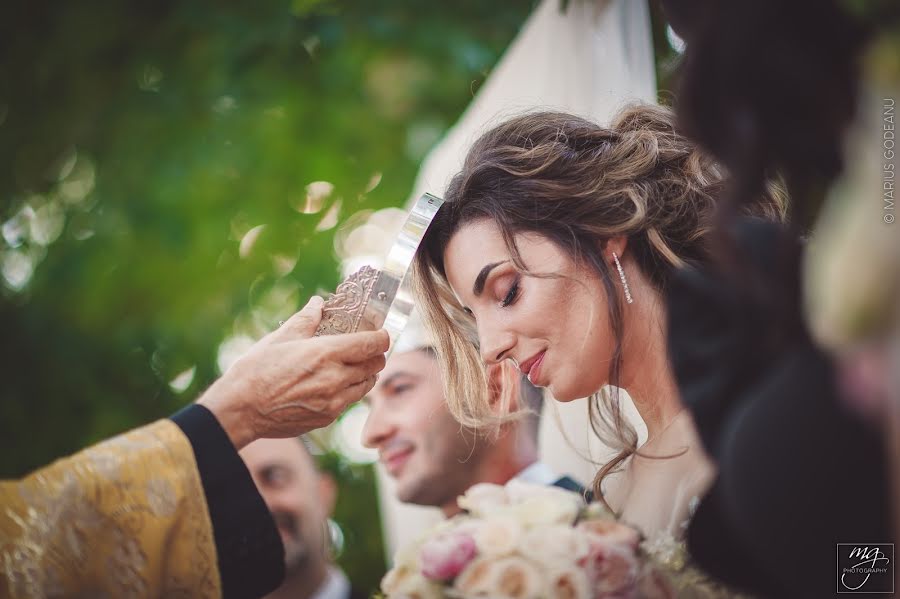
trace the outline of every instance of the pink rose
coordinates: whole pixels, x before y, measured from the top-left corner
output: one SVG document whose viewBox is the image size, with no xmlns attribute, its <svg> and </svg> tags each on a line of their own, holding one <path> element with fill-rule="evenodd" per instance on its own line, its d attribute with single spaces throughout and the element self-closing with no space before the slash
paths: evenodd
<svg viewBox="0 0 900 599">
<path fill-rule="evenodd" d="M 629 549 L 634 550 L 638 547 L 640 540 L 640 535 L 636 530 L 628 526 L 612 520 L 606 519 L 599 519 L 595 520 L 586 520 L 579 522 L 575 528 L 603 537 L 606 541 L 624 546 Z"/>
<path fill-rule="evenodd" d="M 436 581 L 449 581 L 456 577 L 475 556 L 476 552 L 476 545 L 472 536 L 466 532 L 452 531 L 436 537 L 425 542 L 420 550 L 419 556 L 422 574 L 428 579 Z"/>
<path fill-rule="evenodd" d="M 629 596 L 634 589 L 637 581 L 638 569 L 638 562 L 633 552 L 619 544 L 610 543 L 597 536 L 592 536 L 590 551 L 583 564 L 590 580 L 594 595 L 598 597 L 619 596 Z"/>
</svg>

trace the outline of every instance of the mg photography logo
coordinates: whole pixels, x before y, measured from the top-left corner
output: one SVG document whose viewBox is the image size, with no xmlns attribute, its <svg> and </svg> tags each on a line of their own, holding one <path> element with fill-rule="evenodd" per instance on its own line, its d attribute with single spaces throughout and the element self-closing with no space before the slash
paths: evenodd
<svg viewBox="0 0 900 599">
<path fill-rule="evenodd" d="M 838 570 L 837 593 L 879 593 L 894 594 L 894 543 L 837 543 L 837 564 Z"/>
</svg>

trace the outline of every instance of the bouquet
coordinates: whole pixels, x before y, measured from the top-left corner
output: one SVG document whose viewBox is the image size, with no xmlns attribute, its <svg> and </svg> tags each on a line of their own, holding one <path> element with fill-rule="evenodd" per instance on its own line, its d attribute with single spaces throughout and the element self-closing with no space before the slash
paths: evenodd
<svg viewBox="0 0 900 599">
<path fill-rule="evenodd" d="M 393 567 L 382 580 L 382 591 L 387 597 L 406 599 L 500 597 L 523 599 L 656 598 L 673 597 L 674 593 L 662 572 L 641 548 L 641 537 L 636 530 L 617 521 L 609 511 L 597 503 L 586 505 L 580 495 L 557 487 L 535 485 L 514 480 L 504 486 L 483 483 L 473 486 L 458 501 L 465 512 L 441 523 L 426 533 L 414 546 L 398 553 Z"/>
</svg>

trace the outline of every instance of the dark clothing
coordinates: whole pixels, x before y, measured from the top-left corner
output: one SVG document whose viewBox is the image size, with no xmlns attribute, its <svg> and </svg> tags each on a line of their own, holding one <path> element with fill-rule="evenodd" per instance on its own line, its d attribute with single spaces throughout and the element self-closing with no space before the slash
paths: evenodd
<svg viewBox="0 0 900 599">
<path fill-rule="evenodd" d="M 552 486 L 560 487 L 560 488 L 580 494 L 584 498 L 587 503 L 591 502 L 593 497 L 591 492 L 583 487 L 580 483 L 568 476 L 564 476 L 554 482 Z"/>
<path fill-rule="evenodd" d="M 245 464 L 215 417 L 203 406 L 192 404 L 172 416 L 171 420 L 180 427 L 191 443 L 202 483 L 212 525 L 224 599 L 238 599 L 260 597 L 278 588 L 284 579 L 284 548 L 274 521 Z"/>
<path fill-rule="evenodd" d="M 687 269 L 674 277 L 668 294 L 670 355 L 682 398 L 691 411 L 705 449 L 718 464 L 718 477 L 692 520 L 687 536 L 689 552 L 700 567 L 726 584 L 769 597 L 827 597 L 835 594 L 837 579 L 837 543 L 892 543 L 887 464 L 880 432 L 868 426 L 841 399 L 831 358 L 815 346 L 805 328 L 799 282 L 801 245 L 788 239 L 784 230 L 759 223 L 743 223 L 737 233 L 741 270 L 724 275 Z"/>
</svg>

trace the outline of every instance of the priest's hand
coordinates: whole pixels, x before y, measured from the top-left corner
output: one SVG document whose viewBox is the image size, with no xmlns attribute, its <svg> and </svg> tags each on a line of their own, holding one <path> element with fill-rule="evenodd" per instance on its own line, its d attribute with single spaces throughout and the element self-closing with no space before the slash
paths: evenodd
<svg viewBox="0 0 900 599">
<path fill-rule="evenodd" d="M 314 296 L 306 306 L 277 329 L 259 341 L 197 400 L 214 414 L 238 450 L 258 438 L 278 438 L 296 436 L 331 423 L 346 407 L 362 398 L 374 385 L 377 373 L 385 366 L 385 354 L 389 346 L 389 336 L 385 330 L 318 337 L 312 337 L 322 317 L 323 299 Z"/>
</svg>

